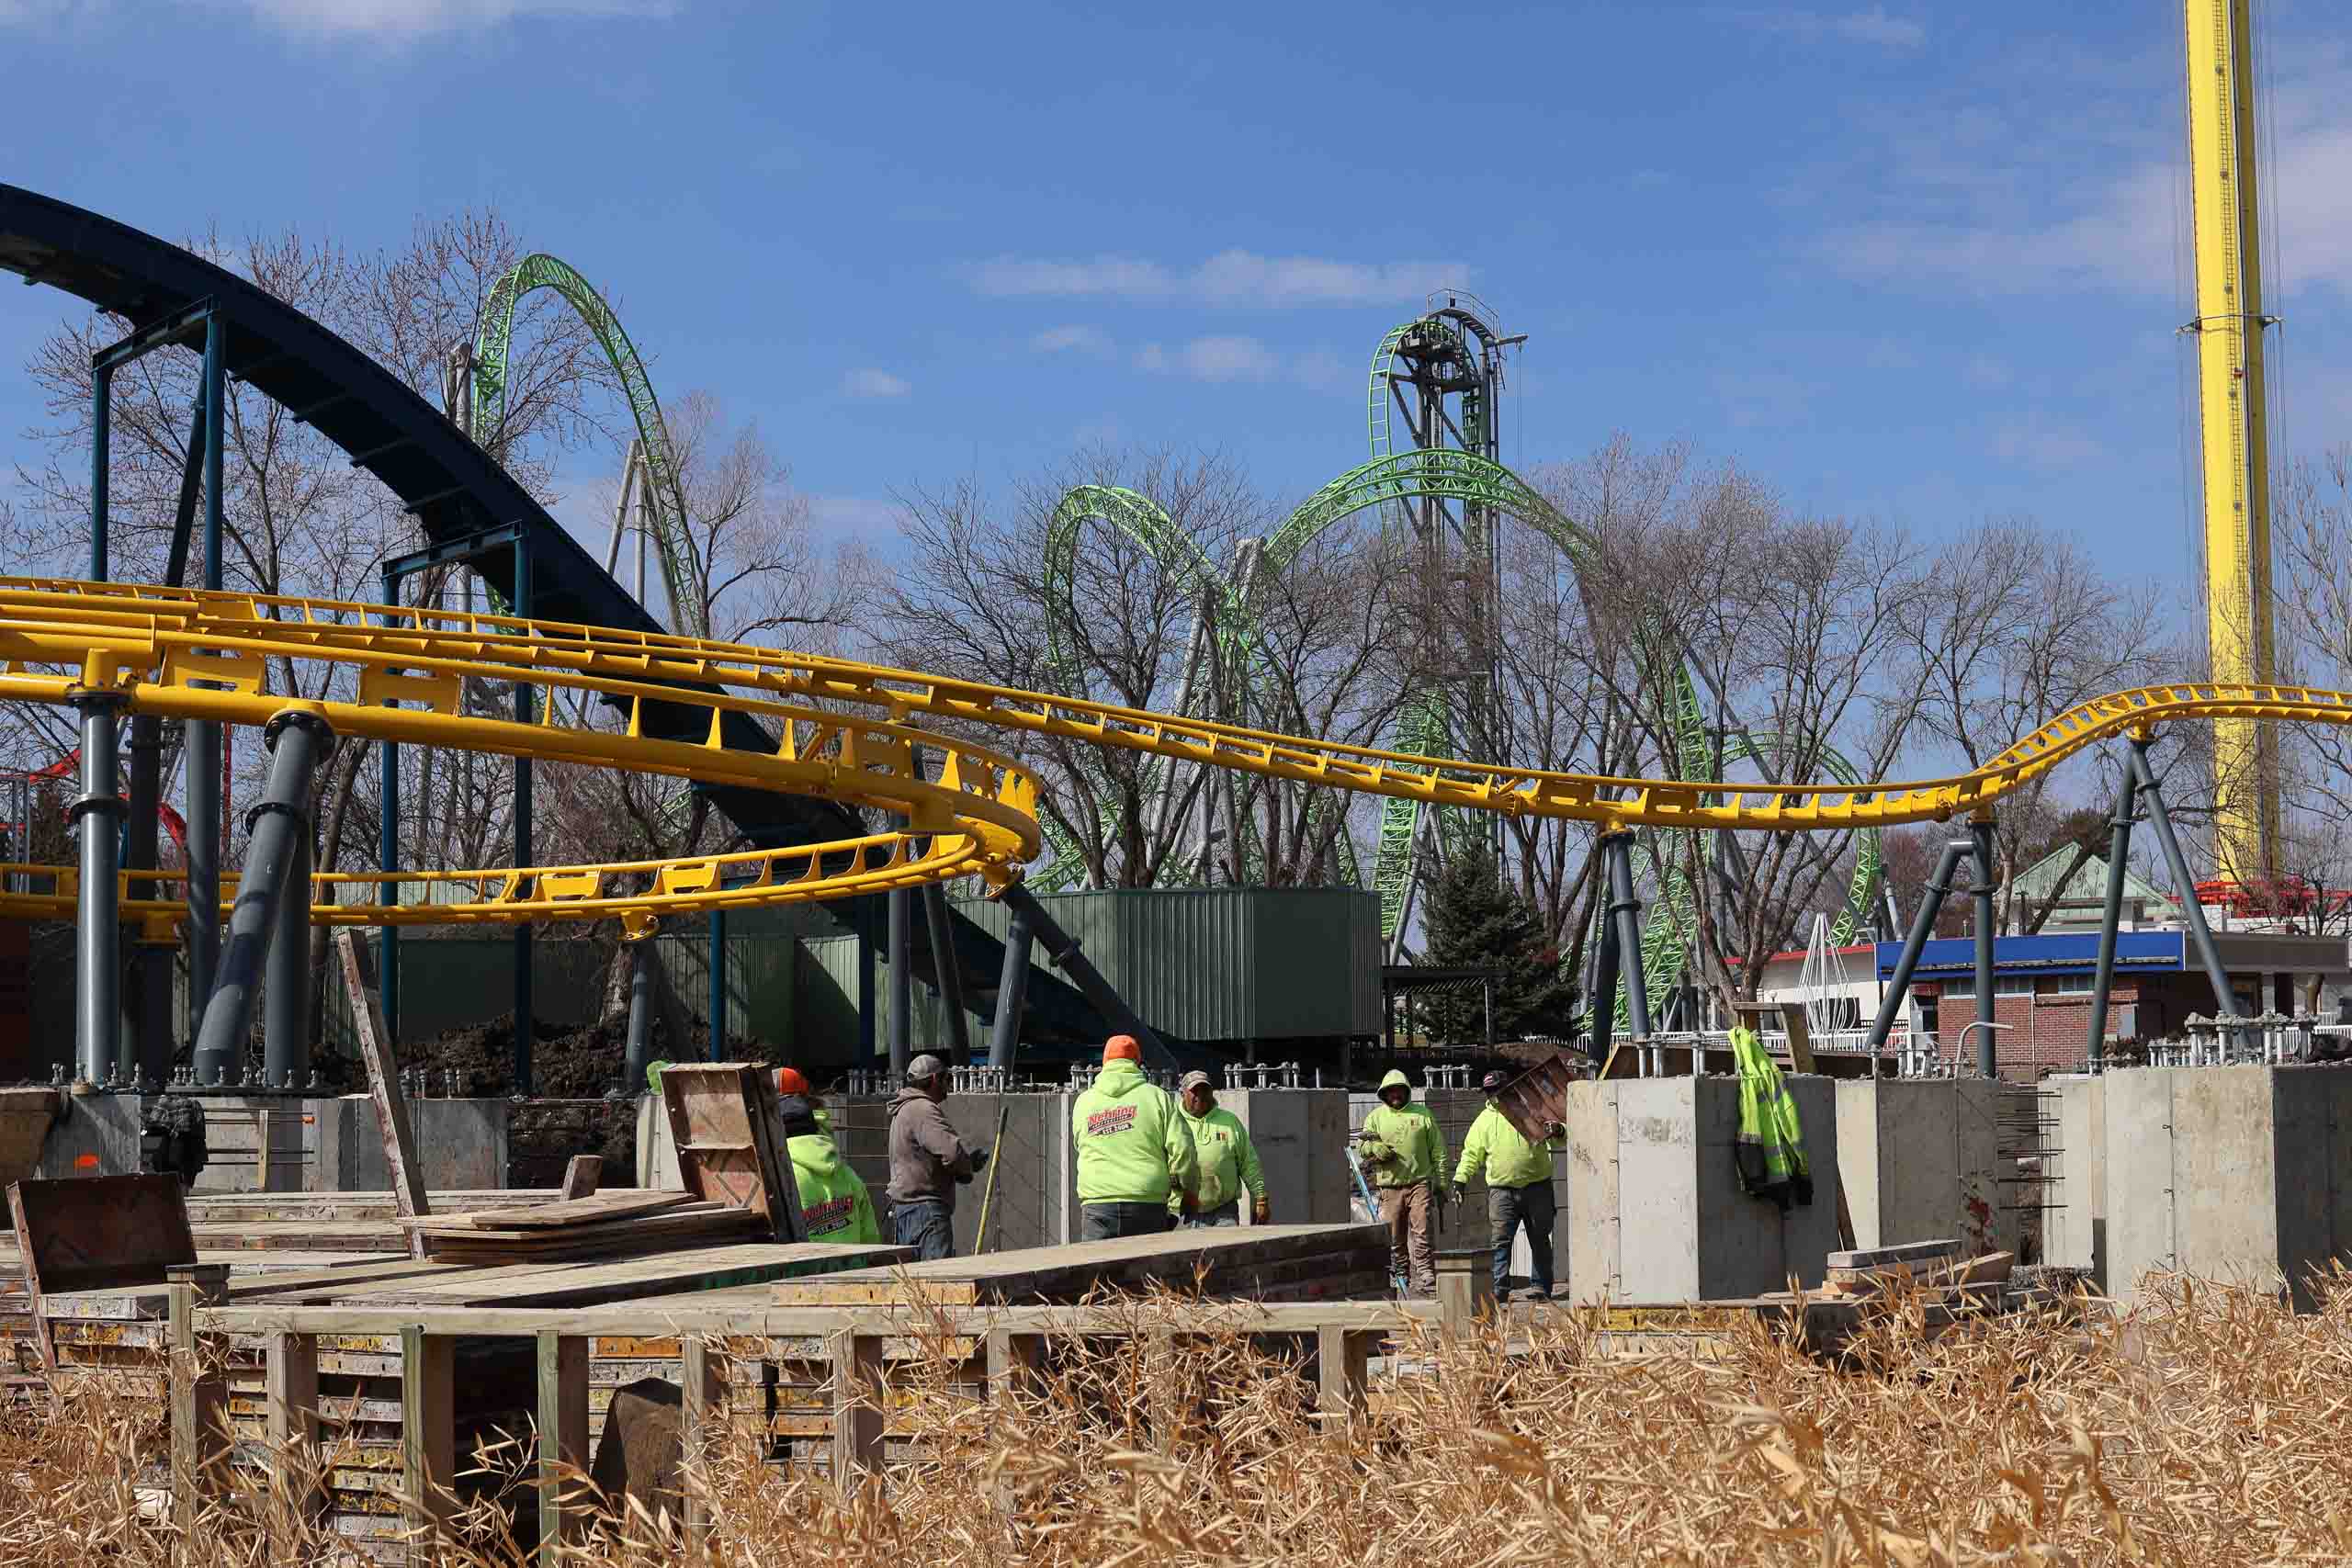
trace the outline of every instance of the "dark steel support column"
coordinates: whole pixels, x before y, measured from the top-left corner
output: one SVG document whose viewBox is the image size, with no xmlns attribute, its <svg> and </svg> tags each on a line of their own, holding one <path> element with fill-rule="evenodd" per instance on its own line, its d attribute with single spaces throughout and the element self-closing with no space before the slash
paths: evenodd
<svg viewBox="0 0 2352 1568">
<path fill-rule="evenodd" d="M 2164 858 L 2181 899 L 2184 922 L 2201 964 L 2215 992 L 2219 1016 L 2239 1017 L 2235 997 L 2197 897 L 2194 881 L 2162 799 L 2158 782 L 2146 758 L 2146 739 L 2135 737 L 2131 740 L 2131 766 Z"/>
<path fill-rule="evenodd" d="M 706 1061 L 725 1061 L 727 1049 L 726 1012 L 729 969 L 727 916 L 724 909 L 714 908 L 707 914 L 707 976 Z"/>
<path fill-rule="evenodd" d="M 1015 882 L 998 895 L 1008 907 L 1023 914 L 1035 940 L 1043 943 L 1050 962 L 1062 971 L 1116 1032 L 1133 1035 L 1142 1046 L 1148 1065 L 1163 1068 L 1173 1065 L 1173 1055 L 1153 1030 L 1136 1014 L 1080 951 L 1080 944 L 1057 923 L 1023 883 Z"/>
<path fill-rule="evenodd" d="M 937 882 L 924 886 L 922 893 L 937 993 L 945 1014 L 944 1042 L 956 1065 L 967 1065 L 970 1060 L 970 1040 L 963 987 L 963 976 L 953 942 L 951 914 L 944 889 Z"/>
<path fill-rule="evenodd" d="M 297 836 L 309 833 L 307 807 L 313 769 L 331 745 L 332 732 L 322 719 L 308 713 L 288 712 L 272 720 L 265 733 L 272 758 L 264 799 L 247 813 L 248 841 L 244 870 L 230 919 L 229 936 L 215 987 L 205 1006 L 194 1052 L 200 1082 L 217 1082 L 228 1068 L 242 1062 L 252 1022 L 254 992 L 277 927 L 279 901 L 287 896 Z"/>
<path fill-rule="evenodd" d="M 533 991 L 533 926 L 526 921 L 516 926 L 514 942 L 514 1027 L 513 1040 L 514 1093 L 526 1097 L 533 1092 L 532 1059 L 535 1017 Z M 514 760 L 514 863 L 526 877 L 535 857 L 533 840 L 533 762 L 527 756 Z M 518 538 L 514 550 L 514 607 L 515 615 L 527 618 L 532 613 L 531 560 L 526 544 Z M 517 682 L 514 692 L 515 721 L 528 724 L 536 718 L 533 687 Z M 723 1038 L 723 1021 L 714 1020 L 711 1037 L 715 1048 Z"/>
<path fill-rule="evenodd" d="M 1591 1000 L 1587 1010 L 1590 1034 L 1589 1051 L 1596 1063 L 1606 1064 L 1611 1045 L 1620 969 L 1620 943 L 1617 927 L 1604 905 L 1599 947 L 1595 960 Z M 1406 997 L 1406 1033 L 1410 1036 L 1411 999 L 1409 991 Z"/>
<path fill-rule="evenodd" d="M 400 870 L 401 752 L 396 742 L 379 740 L 380 773 L 379 871 L 389 874 Z M 384 1043 L 387 1050 L 395 1047 L 399 1039 L 399 927 L 388 924 L 380 929 L 379 974 L 380 1005 L 390 1040 Z M 397 573 L 388 567 L 383 573 L 383 603 L 388 606 L 398 605 L 401 581 Z M 388 905 L 399 902 L 397 884 L 385 884 L 381 894 Z M 386 626 L 394 624 L 395 617 L 388 615 L 380 618 Z"/>
<path fill-rule="evenodd" d="M 1994 976 L 1995 932 L 1995 900 L 1994 848 L 1995 824 L 1989 817 L 1970 823 L 1972 851 L 1977 875 L 1972 889 L 1974 912 L 1975 969 L 1978 1019 L 1997 1022 L 1997 992 Z M 1997 1030 L 1988 1028 L 1978 1031 L 1977 1068 L 1980 1077 L 1990 1079 L 1997 1077 Z"/>
<path fill-rule="evenodd" d="M 100 367 L 93 370 L 91 536 L 88 575 L 92 581 L 104 581 L 109 579 L 109 496 L 111 368 Z"/>
<path fill-rule="evenodd" d="M 989 1066 L 1000 1069 L 1010 1069 L 1014 1064 L 1020 1035 L 1031 961 L 1034 934 L 1024 905 L 1009 904 L 1010 923 L 1004 944 L 1004 955 L 995 1005 Z"/>
<path fill-rule="evenodd" d="M 1913 976 L 1947 897 L 1951 891 L 1961 859 L 1974 852 L 1972 840 L 1948 840 L 1925 890 L 1871 1030 L 1868 1046 L 1873 1056 L 1883 1051 L 1894 1022 L 1906 1000 Z"/>
<path fill-rule="evenodd" d="M 2103 1070 L 2105 1036 L 2109 1014 L 2131 835 L 2136 808 L 2136 777 L 2127 761 L 2119 788 L 2115 815 L 2111 821 L 2110 847 L 2103 916 L 2089 1024 L 2086 1061 L 2088 1070 L 2095 1074 Z"/>
<path fill-rule="evenodd" d="M 300 804 L 300 815 L 289 823 L 290 844 L 283 886 L 277 904 L 275 929 L 269 946 L 264 985 L 265 1061 L 263 1081 L 266 1088 L 300 1089 L 310 1068 L 311 937 L 310 927 L 315 835 L 307 792 Z"/>
<path fill-rule="evenodd" d="M 870 896 L 859 898 L 854 906 L 854 928 L 856 940 L 856 1000 L 858 1029 L 856 1060 L 869 1068 L 875 1064 L 877 1054 L 877 1028 L 875 967 L 876 961 L 874 911 L 876 900 Z"/>
<path fill-rule="evenodd" d="M 912 1055 L 911 912 L 912 890 L 899 886 L 887 893 L 888 926 L 888 960 L 890 973 L 889 1071 L 894 1078 L 902 1078 Z"/>
<path fill-rule="evenodd" d="M 170 1014 L 172 964 L 169 950 L 141 943 L 132 954 L 130 968 L 132 1032 L 125 1044 L 121 1066 L 123 1078 L 133 1083 L 160 1083 L 165 1078 L 174 1052 Z M 153 715 L 135 715 L 130 722 L 130 813 L 126 865 L 130 870 L 153 871 L 159 863 L 159 833 L 161 720 Z"/>
<path fill-rule="evenodd" d="M 70 810 L 79 832 L 79 897 L 77 904 L 75 998 L 75 1077 L 90 1084 L 106 1084 L 119 1056 L 119 886 L 117 874 L 118 827 L 126 809 L 117 792 L 117 717 L 126 699 L 119 691 L 95 690 L 79 693 L 74 699 L 80 719 L 83 794 Z"/>
<path fill-rule="evenodd" d="M 1634 895 L 1631 856 L 1632 832 L 1614 832 L 1603 836 L 1600 844 L 1608 872 L 1611 897 L 1608 910 L 1619 950 L 1618 962 L 1625 987 L 1631 1036 L 1637 1041 L 1648 1039 L 1652 1031 L 1643 964 L 1638 903 Z"/>
<path fill-rule="evenodd" d="M 620 1092 L 633 1096 L 644 1086 L 650 1059 L 652 1016 L 652 938 L 626 942 L 630 963 L 626 1052 Z"/>
<path fill-rule="evenodd" d="M 188 991 L 187 1032 L 193 1043 L 214 987 L 220 954 L 219 869 L 221 835 L 222 731 L 218 721 L 190 721 L 186 728 Z M 218 591 L 223 585 L 223 439 L 225 395 L 223 326 L 218 314 L 207 318 L 202 395 L 207 413 L 203 432 L 205 589 Z M 207 1082 L 202 1061 L 197 1062 L 198 1082 Z"/>
</svg>

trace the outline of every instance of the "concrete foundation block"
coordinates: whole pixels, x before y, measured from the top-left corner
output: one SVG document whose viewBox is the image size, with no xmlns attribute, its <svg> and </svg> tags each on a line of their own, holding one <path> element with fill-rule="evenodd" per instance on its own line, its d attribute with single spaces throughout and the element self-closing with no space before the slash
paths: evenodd
<svg viewBox="0 0 2352 1568">
<path fill-rule="evenodd" d="M 413 1132 L 427 1190 L 498 1190 L 507 1185 L 509 1102 L 503 1099 L 425 1100 L 409 1101 Z M 319 1126 L 330 1130 L 322 1139 L 318 1190 L 368 1191 L 390 1190 L 390 1182 L 374 1102 L 368 1096 L 350 1096 L 320 1103 Z"/>
<path fill-rule="evenodd" d="M 1736 1298 L 1822 1282 L 1827 1253 L 1838 1246 L 1834 1186 L 1839 1168 L 1834 1083 L 1826 1077 L 1792 1076 L 1783 1079 L 1798 1111 L 1815 1190 L 1815 1201 L 1787 1209 L 1741 1192 L 1735 1160 L 1739 1087 L 1736 1077 L 1714 1076 L 1573 1084 L 1566 1100 L 1573 1155 L 1570 1179 L 1570 1277 L 1577 1298 L 1663 1302 Z"/>
<path fill-rule="evenodd" d="M 2101 1291 L 2107 1288 L 2106 1183 L 2104 1098 L 2107 1079 L 2104 1076 L 2064 1075 L 2045 1081 L 2059 1096 L 2056 1146 L 2044 1156 L 2050 1181 L 2046 1258 L 2053 1265 L 2085 1270 Z"/>
<path fill-rule="evenodd" d="M 2000 1126 L 2001 1085 L 1977 1078 L 1857 1079 L 1836 1081 L 1836 1114 L 1840 1170 L 1857 1247 L 1868 1248 L 1943 1238 L 1956 1238 L 1965 1255 L 2016 1249 L 2021 1229 L 2009 1189 L 2003 1184 Z"/>
<path fill-rule="evenodd" d="M 2125 1069 L 2103 1077 L 2105 1240 L 2109 1292 L 2125 1302 L 2135 1300 L 2151 1270 L 2177 1271 L 2226 1283 L 2287 1290 L 2301 1309 L 2312 1305 L 2307 1279 L 2335 1258 L 2352 1259 L 2352 1072 L 2339 1066 L 2251 1066 Z"/>
</svg>

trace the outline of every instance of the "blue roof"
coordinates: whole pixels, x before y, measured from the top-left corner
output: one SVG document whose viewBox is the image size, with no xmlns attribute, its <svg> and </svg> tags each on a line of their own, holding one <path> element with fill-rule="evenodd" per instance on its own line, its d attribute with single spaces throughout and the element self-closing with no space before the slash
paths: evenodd
<svg viewBox="0 0 2352 1568">
<path fill-rule="evenodd" d="M 2005 936 L 1995 939 L 1996 972 L 2061 975 L 2095 973 L 2099 932 L 2092 931 L 2026 936 Z M 2188 969 L 2184 933 L 2177 931 L 2119 931 L 2116 962 L 2119 972 L 2180 971 Z M 1914 975 L 1917 980 L 1968 975 L 1973 973 L 1975 944 L 1973 937 L 1928 940 Z M 1876 944 L 1876 968 L 1881 980 L 1892 978 L 1904 944 L 1883 941 Z"/>
</svg>

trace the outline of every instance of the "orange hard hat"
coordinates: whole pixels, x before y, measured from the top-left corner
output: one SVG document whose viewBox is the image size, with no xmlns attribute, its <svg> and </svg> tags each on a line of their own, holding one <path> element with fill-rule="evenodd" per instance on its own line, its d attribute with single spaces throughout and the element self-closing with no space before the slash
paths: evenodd
<svg viewBox="0 0 2352 1568">
<path fill-rule="evenodd" d="M 1121 1034 L 1111 1037 L 1105 1043 L 1102 1059 L 1105 1064 L 1117 1060 L 1140 1062 L 1142 1053 L 1138 1041 L 1131 1035 Z"/>
<path fill-rule="evenodd" d="M 811 1093 L 810 1086 L 803 1074 L 797 1067 L 786 1066 L 775 1070 L 775 1088 L 779 1096 L 797 1095 L 806 1097 Z"/>
</svg>

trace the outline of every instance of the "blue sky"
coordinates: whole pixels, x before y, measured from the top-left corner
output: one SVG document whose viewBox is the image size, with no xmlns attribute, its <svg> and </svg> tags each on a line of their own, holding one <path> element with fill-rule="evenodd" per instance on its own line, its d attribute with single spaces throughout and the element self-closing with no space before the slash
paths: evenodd
<svg viewBox="0 0 2352 1568">
<path fill-rule="evenodd" d="M 2177 220 L 2180 198 L 2178 7 L 2148 0 L 2075 3 L 1456 6 L 1197 5 L 1183 7 L 829 5 L 633 0 L 0 0 L 11 144 L 5 177 L 164 234 L 300 230 L 360 248 L 398 243 L 418 214 L 495 202 L 531 243 L 569 259 L 614 298 L 666 395 L 707 388 L 766 430 L 832 528 L 883 530 L 893 489 L 1034 470 L 1091 436 L 1226 450 L 1281 495 L 1302 495 L 1363 456 L 1363 380 L 1372 345 L 1436 286 L 1464 284 L 1527 334 L 1505 457 L 1524 463 L 1586 452 L 1616 430 L 1740 459 L 1807 509 L 1892 515 L 1928 531 L 2011 511 L 2075 533 L 2127 572 L 2184 568 Z M 2267 0 L 2285 352 L 2286 447 L 2352 439 L 2352 36 L 2338 6 Z M 39 414 L 14 367 L 69 303 L 41 289 L 0 288 L 0 459 Z M 618 457 L 582 454 L 575 482 L 594 484 Z"/>
</svg>

